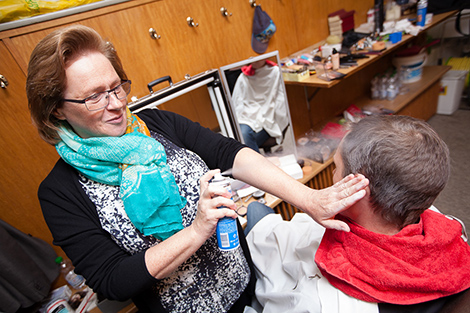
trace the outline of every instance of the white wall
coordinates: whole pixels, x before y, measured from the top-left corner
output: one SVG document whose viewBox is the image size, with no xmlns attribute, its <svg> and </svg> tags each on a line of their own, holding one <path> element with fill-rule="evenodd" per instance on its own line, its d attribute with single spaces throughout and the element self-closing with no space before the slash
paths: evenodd
<svg viewBox="0 0 470 313">
<path fill-rule="evenodd" d="M 439 60 L 442 59 L 443 63 L 450 57 L 462 57 L 465 53 L 470 55 L 470 38 L 466 38 L 459 34 L 455 29 L 455 23 L 456 17 L 450 18 L 429 30 L 428 33 L 434 39 L 441 39 L 441 43 L 435 46 L 432 49 L 428 59 L 428 65 L 437 65 Z M 470 10 L 463 10 L 460 23 L 461 31 L 466 34 L 470 34 Z"/>
</svg>

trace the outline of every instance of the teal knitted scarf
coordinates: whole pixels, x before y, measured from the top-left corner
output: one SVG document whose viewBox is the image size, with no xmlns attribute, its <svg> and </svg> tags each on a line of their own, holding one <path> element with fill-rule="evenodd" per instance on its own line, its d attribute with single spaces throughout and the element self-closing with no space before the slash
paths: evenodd
<svg viewBox="0 0 470 313">
<path fill-rule="evenodd" d="M 60 128 L 59 135 L 62 140 L 56 146 L 57 151 L 64 161 L 71 165 L 86 177 L 97 182 L 110 185 L 120 186 L 120 196 L 123 201 L 125 210 L 131 221 L 138 230 L 145 235 L 151 235 L 163 241 L 183 228 L 180 209 L 186 205 L 186 199 L 180 195 L 175 180 L 166 163 L 166 156 L 163 146 L 157 141 L 141 132 L 135 127 L 128 133 L 119 137 L 94 137 L 83 139 L 76 134 L 65 122 Z M 140 122 L 146 128 L 145 124 L 134 115 L 130 114 L 127 120 L 132 120 L 133 124 Z"/>
</svg>

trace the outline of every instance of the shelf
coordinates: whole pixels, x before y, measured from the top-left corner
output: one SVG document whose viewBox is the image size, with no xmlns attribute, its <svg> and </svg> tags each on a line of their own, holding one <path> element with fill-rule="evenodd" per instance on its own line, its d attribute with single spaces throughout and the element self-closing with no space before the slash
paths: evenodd
<svg viewBox="0 0 470 313">
<path fill-rule="evenodd" d="M 439 81 L 444 74 L 451 69 L 451 66 L 425 66 L 423 69 L 422 79 L 416 82 L 403 85 L 409 88 L 409 91 L 405 94 L 399 95 L 393 100 L 372 100 L 369 95 L 362 96 L 353 103 L 361 109 L 367 105 L 373 105 L 379 108 L 384 108 L 397 113 L 414 100 L 435 83 Z"/>
<path fill-rule="evenodd" d="M 357 72 L 381 59 L 384 56 L 390 54 L 411 41 L 415 37 L 411 35 L 404 35 L 401 41 L 397 43 L 388 45 L 387 49 L 376 55 L 369 55 L 369 58 L 357 60 L 358 65 L 347 69 L 340 69 L 337 71 L 349 76 Z M 325 88 L 329 88 L 337 84 L 341 83 L 342 79 L 330 81 L 325 81 L 318 78 L 317 75 L 312 75 L 303 81 L 293 81 L 285 80 L 285 85 L 298 85 L 310 87 Z M 458 11 L 452 11 L 432 16 L 434 17 L 431 24 L 425 26 L 424 31 L 437 25 L 451 16 L 456 14 Z M 318 43 L 291 55 L 290 58 L 296 57 L 304 53 L 309 53 L 323 43 Z"/>
</svg>

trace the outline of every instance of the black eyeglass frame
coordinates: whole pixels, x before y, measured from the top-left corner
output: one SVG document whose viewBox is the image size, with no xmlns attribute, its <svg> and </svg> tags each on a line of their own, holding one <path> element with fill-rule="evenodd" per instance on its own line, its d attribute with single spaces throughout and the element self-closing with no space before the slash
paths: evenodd
<svg viewBox="0 0 470 313">
<path fill-rule="evenodd" d="M 108 106 L 109 104 L 110 93 L 114 93 L 115 97 L 119 100 L 123 100 L 124 99 L 130 94 L 131 88 L 131 80 L 123 80 L 120 84 L 113 88 L 102 92 L 96 93 L 92 95 L 81 100 L 73 99 L 62 99 L 62 101 L 70 102 L 75 103 L 85 104 L 85 107 L 90 111 L 97 111 L 102 109 Z M 108 101 L 107 101 L 106 105 L 103 106 L 99 108 L 93 110 L 89 109 L 86 103 L 86 101 L 95 96 L 98 94 L 102 94 L 103 93 L 107 93 L 107 97 Z M 119 98 L 116 92 L 117 89 L 127 83 L 129 83 L 129 88 L 127 92 L 123 87 L 123 89 L 126 93 L 125 97 Z"/>
</svg>

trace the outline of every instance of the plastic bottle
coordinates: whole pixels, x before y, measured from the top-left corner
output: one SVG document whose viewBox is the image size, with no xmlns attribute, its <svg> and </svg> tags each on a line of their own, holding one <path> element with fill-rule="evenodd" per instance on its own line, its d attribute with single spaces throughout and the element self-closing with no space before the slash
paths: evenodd
<svg viewBox="0 0 470 313">
<path fill-rule="evenodd" d="M 379 91 L 380 93 L 379 86 L 379 78 L 376 76 L 372 79 L 371 84 L 371 97 L 374 101 L 375 100 L 380 98 Z"/>
<path fill-rule="evenodd" d="M 334 48 L 332 50 L 331 61 L 332 59 L 332 69 L 334 70 L 338 70 L 340 66 L 340 62 L 339 55 L 338 51 Z"/>
<path fill-rule="evenodd" d="M 216 231 L 219 249 L 224 251 L 236 249 L 239 245 L 239 240 L 237 224 L 236 220 L 230 217 L 224 217 L 218 220 Z M 230 182 L 228 178 L 223 176 L 217 173 L 213 178 L 210 183 L 212 184 L 216 184 L 225 188 L 231 194 L 232 192 Z"/>
<path fill-rule="evenodd" d="M 74 268 L 70 260 L 61 258 L 60 256 L 55 259 L 55 261 L 60 267 L 61 272 L 64 277 L 70 286 L 75 289 L 78 290 L 82 289 L 85 285 L 86 280 L 83 276 L 79 275 L 74 272 Z"/>
<path fill-rule="evenodd" d="M 394 13 L 393 8 L 394 2 L 390 2 L 386 4 L 385 15 L 385 21 L 390 21 L 394 20 Z"/>
<path fill-rule="evenodd" d="M 333 65 L 332 60 L 331 54 L 330 57 L 329 55 L 325 63 L 325 70 L 329 70 L 332 69 Z"/>
<path fill-rule="evenodd" d="M 396 21 L 400 19 L 401 15 L 401 9 L 399 5 L 397 5 L 395 1 L 394 1 L 387 3 L 386 16 L 386 21 Z"/>
<path fill-rule="evenodd" d="M 417 21 L 416 25 L 418 26 L 425 27 L 427 8 L 427 0 L 419 0 L 417 6 Z"/>
<path fill-rule="evenodd" d="M 388 82 L 388 78 L 385 76 L 384 76 L 380 79 L 379 88 L 379 99 L 386 99 L 387 95 Z"/>
<path fill-rule="evenodd" d="M 398 93 L 397 86 L 396 82 L 395 77 L 391 77 L 393 78 L 390 78 L 389 83 L 387 89 L 387 97 L 386 95 L 387 100 L 391 100 L 395 99 Z"/>
</svg>

